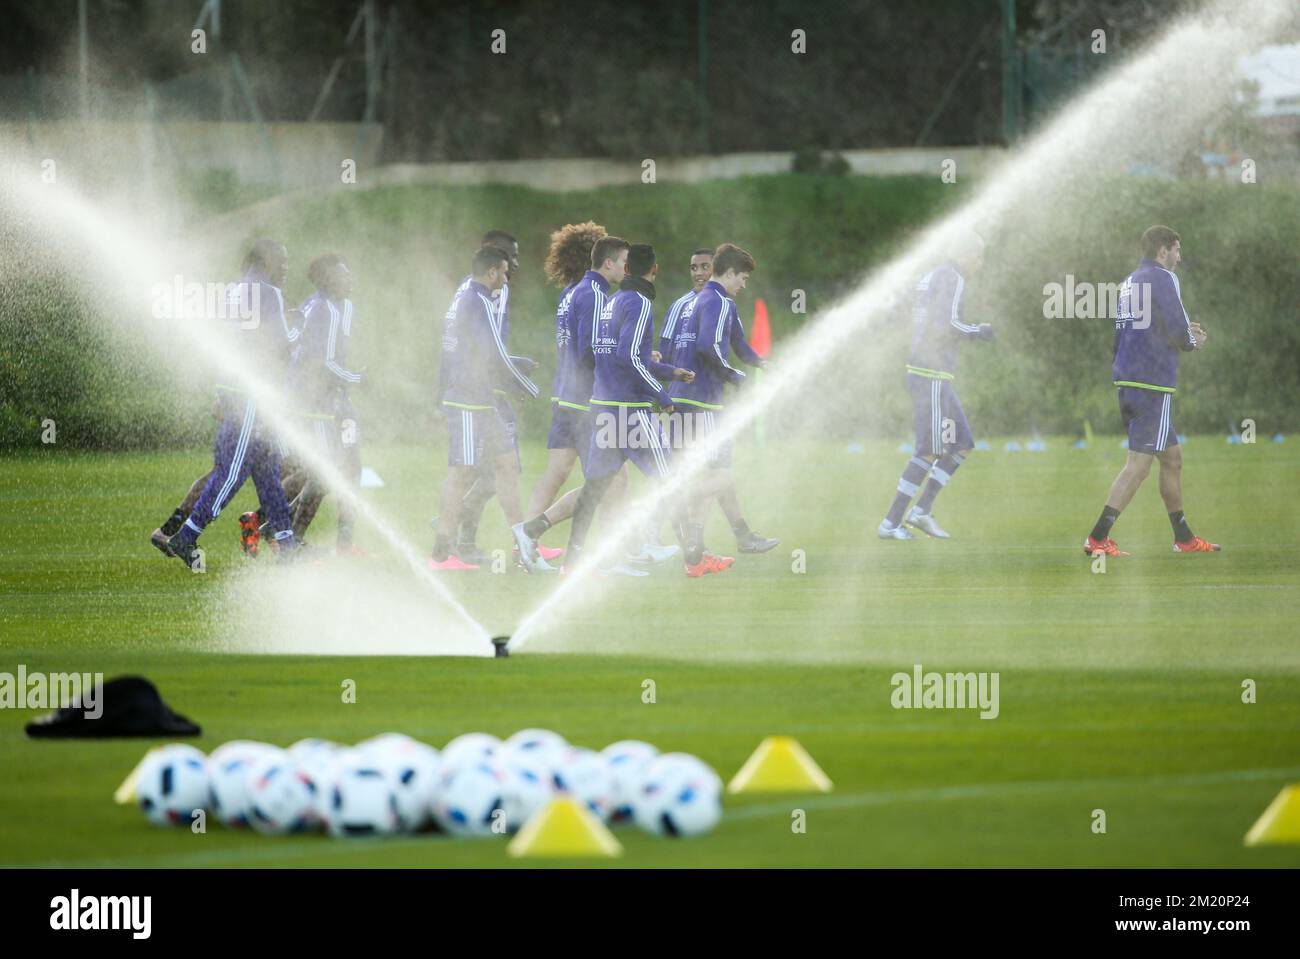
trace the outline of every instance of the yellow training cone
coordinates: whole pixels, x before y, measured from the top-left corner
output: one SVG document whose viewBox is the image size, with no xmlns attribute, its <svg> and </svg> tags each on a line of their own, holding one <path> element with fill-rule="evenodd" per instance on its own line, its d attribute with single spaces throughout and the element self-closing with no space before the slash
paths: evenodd
<svg viewBox="0 0 1300 959">
<path fill-rule="evenodd" d="M 615 857 L 622 854 L 622 847 L 605 825 L 581 803 L 569 797 L 562 796 L 554 799 L 530 818 L 518 834 L 510 843 L 507 852 L 513 857 Z"/>
<path fill-rule="evenodd" d="M 1283 788 L 1245 836 L 1244 845 L 1251 846 L 1271 844 L 1300 843 L 1300 783 Z"/>
<path fill-rule="evenodd" d="M 136 790 L 140 769 L 147 757 L 160 747 L 154 747 L 145 754 L 119 786 L 114 794 L 114 802 L 119 805 L 124 805 L 133 803 L 137 799 Z"/>
<path fill-rule="evenodd" d="M 770 736 L 762 742 L 727 786 L 727 793 L 758 792 L 828 792 L 832 790 L 832 782 L 814 760 L 792 736 Z"/>
</svg>

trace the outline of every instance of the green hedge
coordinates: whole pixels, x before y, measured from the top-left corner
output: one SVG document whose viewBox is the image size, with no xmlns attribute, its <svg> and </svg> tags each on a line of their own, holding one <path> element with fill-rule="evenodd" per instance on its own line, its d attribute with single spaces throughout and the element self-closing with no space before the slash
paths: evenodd
<svg viewBox="0 0 1300 959">
<path fill-rule="evenodd" d="M 28 257 L 23 274 L 7 273 L 0 278 L 0 448 L 41 446 L 45 422 L 53 419 L 56 444 L 61 447 L 118 449 L 161 448 L 210 440 L 210 393 L 206 385 L 175 378 L 166 366 L 183 360 L 185 344 L 177 344 L 175 355 L 167 359 L 148 346 L 110 334 L 94 318 L 94 291 L 80 288 L 68 277 L 44 272 Z"/>
</svg>

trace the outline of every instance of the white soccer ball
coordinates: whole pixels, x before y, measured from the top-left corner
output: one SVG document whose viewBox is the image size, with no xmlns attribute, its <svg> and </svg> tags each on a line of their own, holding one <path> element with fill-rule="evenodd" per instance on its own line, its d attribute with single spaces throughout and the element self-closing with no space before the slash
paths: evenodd
<svg viewBox="0 0 1300 959">
<path fill-rule="evenodd" d="M 295 743 L 288 748 L 289 753 L 296 763 L 299 771 L 308 777 L 316 787 L 314 804 L 315 816 L 319 823 L 325 823 L 328 800 L 328 786 L 332 781 L 332 773 L 335 766 L 351 752 L 347 747 L 330 741 L 318 739 L 304 739 Z"/>
<path fill-rule="evenodd" d="M 303 831 L 319 825 L 317 798 L 319 788 L 317 782 L 300 768 L 291 755 L 286 752 L 278 755 L 270 754 L 253 761 L 249 769 L 249 823 L 260 833 L 275 834 Z"/>
<path fill-rule="evenodd" d="M 319 781 L 348 750 L 348 748 L 330 741 L 318 739 L 303 739 L 288 747 L 287 752 L 301 770 L 315 781 Z"/>
<path fill-rule="evenodd" d="M 502 798 L 507 832 L 516 832 L 539 810 L 547 804 L 554 795 L 551 769 L 536 757 L 514 753 L 496 756 L 492 764 L 504 775 Z"/>
<path fill-rule="evenodd" d="M 269 757 L 284 755 L 285 751 L 266 743 L 242 740 L 224 743 L 209 756 L 207 765 L 211 789 L 211 809 L 218 820 L 229 827 L 240 828 L 248 826 L 251 803 L 251 781 L 250 772 L 254 764 Z"/>
<path fill-rule="evenodd" d="M 455 835 L 478 836 L 505 833 L 508 820 L 502 820 L 505 815 L 506 774 L 487 761 L 464 763 L 444 771 L 434 809 L 435 818 L 444 831 Z"/>
<path fill-rule="evenodd" d="M 533 762 L 539 762 L 546 767 L 550 768 L 569 747 L 567 741 L 557 733 L 544 729 L 529 728 L 515 733 L 504 741 L 498 751 L 498 755 L 503 753 Z"/>
<path fill-rule="evenodd" d="M 648 764 L 658 756 L 658 750 L 651 744 L 635 740 L 625 740 L 611 744 L 601 751 L 610 778 L 610 822 L 628 821 L 632 816 L 632 802 L 639 777 Z"/>
<path fill-rule="evenodd" d="M 301 762 L 306 758 L 321 755 L 333 755 L 346 748 L 340 744 L 330 740 L 315 738 L 304 738 L 294 743 L 286 749 L 296 761 Z"/>
<path fill-rule="evenodd" d="M 489 734 L 478 732 L 473 732 L 461 735 L 448 742 L 441 752 L 443 768 L 450 769 L 465 764 L 489 760 L 502 745 L 498 738 Z"/>
<path fill-rule="evenodd" d="M 330 834 L 336 837 L 365 837 L 389 835 L 397 831 L 401 825 L 398 811 L 395 784 L 391 774 L 363 752 L 351 751 L 334 765 L 326 785 L 325 823 Z"/>
<path fill-rule="evenodd" d="M 207 808 L 211 799 L 205 755 L 199 750 L 187 744 L 171 744 L 151 751 L 140 764 L 136 784 L 136 797 L 139 806 L 149 820 L 159 825 L 187 825 L 191 823 L 194 811 Z"/>
<path fill-rule="evenodd" d="M 401 829 L 408 831 L 421 830 L 430 824 L 441 775 L 441 760 L 438 752 L 430 746 L 400 734 L 387 734 L 359 744 L 355 752 L 370 758 L 390 775 L 393 781 Z"/>
<path fill-rule="evenodd" d="M 638 781 L 633 802 L 633 815 L 638 826 L 653 834 L 678 837 L 699 835 L 712 831 L 722 816 L 722 781 L 713 769 L 695 757 L 680 753 L 671 753 L 659 757 L 645 767 Z"/>
<path fill-rule="evenodd" d="M 590 811 L 603 820 L 608 819 L 611 809 L 611 780 L 604 758 L 594 751 L 577 747 L 571 747 L 559 756 L 553 768 L 553 779 L 556 792 L 568 795 L 587 806 Z"/>
<path fill-rule="evenodd" d="M 663 769 L 681 767 L 687 770 L 692 777 L 698 777 L 707 781 L 711 788 L 721 793 L 724 786 L 723 781 L 714 769 L 698 757 L 684 752 L 672 752 L 659 755 L 656 759 Z"/>
<path fill-rule="evenodd" d="M 388 732 L 357 742 L 355 748 L 361 748 L 398 746 L 420 742 L 405 734 L 397 732 Z"/>
</svg>

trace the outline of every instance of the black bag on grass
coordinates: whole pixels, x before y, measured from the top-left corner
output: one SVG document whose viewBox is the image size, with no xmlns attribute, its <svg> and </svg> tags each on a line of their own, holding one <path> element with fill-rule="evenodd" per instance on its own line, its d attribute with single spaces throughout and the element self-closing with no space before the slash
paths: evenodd
<svg viewBox="0 0 1300 959">
<path fill-rule="evenodd" d="M 35 738 L 93 738 L 171 736 L 196 736 L 201 734 L 200 727 L 170 709 L 153 684 L 143 677 L 130 676 L 115 678 L 104 682 L 98 692 L 98 705 L 102 711 L 97 718 L 89 718 L 79 700 L 28 723 L 25 728 L 28 735 Z"/>
</svg>

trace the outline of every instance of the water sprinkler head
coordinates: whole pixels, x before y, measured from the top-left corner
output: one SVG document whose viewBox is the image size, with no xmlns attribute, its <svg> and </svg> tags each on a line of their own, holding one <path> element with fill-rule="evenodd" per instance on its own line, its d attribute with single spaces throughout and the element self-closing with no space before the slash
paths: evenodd
<svg viewBox="0 0 1300 959">
<path fill-rule="evenodd" d="M 509 636 L 493 637 L 491 641 L 495 649 L 495 658 L 508 658 L 509 654 L 508 645 L 510 638 Z"/>
</svg>

